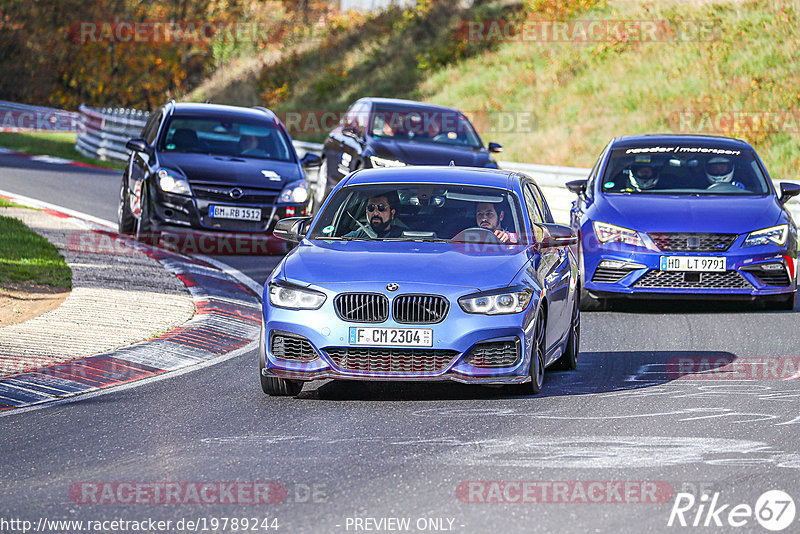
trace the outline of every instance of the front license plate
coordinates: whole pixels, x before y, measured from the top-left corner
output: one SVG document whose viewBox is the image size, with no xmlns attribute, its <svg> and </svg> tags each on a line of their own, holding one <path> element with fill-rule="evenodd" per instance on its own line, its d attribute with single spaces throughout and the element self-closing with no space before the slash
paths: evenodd
<svg viewBox="0 0 800 534">
<path fill-rule="evenodd" d="M 660 261 L 660 271 L 683 271 L 706 272 L 722 272 L 726 271 L 726 257 L 702 257 L 680 256 L 661 256 Z"/>
<path fill-rule="evenodd" d="M 211 205 L 209 208 L 209 216 L 213 218 L 221 218 L 242 220 L 255 221 L 259 221 L 261 218 L 261 210 L 256 208 L 247 208 L 231 206 L 219 206 Z"/>
<path fill-rule="evenodd" d="M 350 327 L 349 332 L 349 343 L 352 345 L 371 345 L 392 346 L 415 347 L 428 347 L 432 346 L 432 329 L 412 328 L 383 328 L 361 327 Z"/>
</svg>

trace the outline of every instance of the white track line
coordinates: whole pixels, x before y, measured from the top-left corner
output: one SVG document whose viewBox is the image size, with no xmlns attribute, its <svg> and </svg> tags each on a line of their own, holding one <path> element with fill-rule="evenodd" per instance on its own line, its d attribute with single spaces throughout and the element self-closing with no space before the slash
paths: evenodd
<svg viewBox="0 0 800 534">
<path fill-rule="evenodd" d="M 48 209 L 61 212 L 76 218 L 85 220 L 116 231 L 117 223 L 110 221 L 64 207 L 42 201 L 3 190 L 0 190 L 0 195 L 11 197 L 16 203 L 30 207 L 40 209 Z"/>
<path fill-rule="evenodd" d="M 151 377 L 141 379 L 117 386 L 112 386 L 99 389 L 86 393 L 76 393 L 69 397 L 57 400 L 48 401 L 33 405 L 0 412 L 0 418 L 81 401 L 107 394 L 131 389 L 162 380 L 177 377 L 187 373 L 216 365 L 256 349 L 259 341 L 253 341 L 247 345 L 229 353 L 201 363 L 190 365 L 174 371 L 167 371 Z"/>
</svg>

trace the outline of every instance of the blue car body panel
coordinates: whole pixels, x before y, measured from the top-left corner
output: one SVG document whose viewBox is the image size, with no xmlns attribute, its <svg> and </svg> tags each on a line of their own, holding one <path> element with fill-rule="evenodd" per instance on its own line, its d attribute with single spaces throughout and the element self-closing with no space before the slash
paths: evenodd
<svg viewBox="0 0 800 534">
<path fill-rule="evenodd" d="M 728 296 L 749 299 L 771 295 L 788 295 L 796 291 L 797 267 L 797 229 L 789 213 L 780 202 L 768 173 L 750 145 L 740 140 L 708 136 L 665 136 L 646 135 L 625 137 L 612 140 L 601 155 L 590 176 L 588 195 L 574 200 L 571 212 L 571 226 L 580 236 L 579 258 L 584 288 L 596 296 L 607 297 L 665 296 L 718 298 Z M 601 184 L 612 149 L 680 143 L 752 151 L 766 179 L 770 193 L 761 195 L 609 194 L 602 191 Z M 714 283 L 723 287 L 707 287 L 690 283 L 677 287 L 643 287 L 638 284 L 646 275 L 661 272 L 661 256 L 724 257 L 730 284 L 716 279 Z M 652 238 L 651 234 L 732 234 L 733 242 L 727 248 L 720 246 L 720 250 L 686 251 L 662 251 Z M 621 243 L 599 243 L 595 234 L 593 222 L 602 222 L 636 231 L 647 246 L 642 247 Z M 771 244 L 743 247 L 744 242 L 750 232 L 785 224 L 790 228 L 785 246 Z M 625 261 L 639 266 L 615 281 L 597 281 L 598 266 L 605 260 Z M 790 283 L 784 285 L 769 285 L 753 273 L 764 263 L 784 263 Z"/>
</svg>

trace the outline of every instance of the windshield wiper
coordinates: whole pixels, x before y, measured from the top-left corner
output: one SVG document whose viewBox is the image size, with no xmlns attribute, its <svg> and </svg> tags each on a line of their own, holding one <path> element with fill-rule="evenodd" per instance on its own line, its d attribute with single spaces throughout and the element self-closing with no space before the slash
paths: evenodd
<svg viewBox="0 0 800 534">
<path fill-rule="evenodd" d="M 346 211 L 347 214 L 369 237 L 375 239 L 377 235 L 374 230 L 370 227 L 366 226 L 360 222 L 355 218 L 352 215 L 349 211 Z"/>
</svg>

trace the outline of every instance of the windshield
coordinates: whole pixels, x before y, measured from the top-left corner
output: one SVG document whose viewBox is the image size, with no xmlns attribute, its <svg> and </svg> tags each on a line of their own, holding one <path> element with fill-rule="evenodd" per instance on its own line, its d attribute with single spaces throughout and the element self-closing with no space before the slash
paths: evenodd
<svg viewBox="0 0 800 534">
<path fill-rule="evenodd" d="M 376 106 L 372 116 L 370 131 L 372 135 L 379 138 L 460 146 L 472 148 L 479 148 L 481 143 L 473 127 L 463 114 L 456 111 L 396 106 Z"/>
<path fill-rule="evenodd" d="M 370 240 L 502 243 L 521 243 L 524 232 L 524 224 L 516 197 L 507 190 L 484 187 L 443 184 L 402 184 L 404 185 L 352 186 L 343 188 L 333 197 L 310 234 L 308 239 L 341 240 Z M 507 240 L 493 238 L 507 236 Z"/>
<path fill-rule="evenodd" d="M 283 161 L 294 161 L 294 157 L 284 134 L 268 121 L 253 121 L 193 117 L 174 116 L 170 121 L 160 149 L 165 152 L 199 153 L 222 156 L 278 160 Z"/>
<path fill-rule="evenodd" d="M 687 145 L 661 146 L 616 149 L 612 151 L 601 185 L 601 190 L 605 193 L 640 194 L 701 195 L 763 195 L 770 192 L 764 175 L 752 151 Z"/>
</svg>

